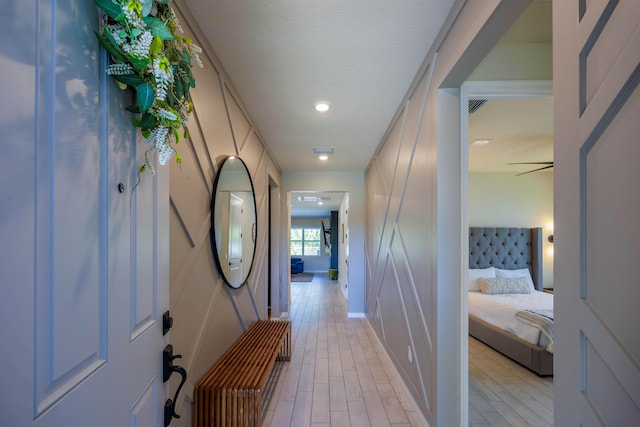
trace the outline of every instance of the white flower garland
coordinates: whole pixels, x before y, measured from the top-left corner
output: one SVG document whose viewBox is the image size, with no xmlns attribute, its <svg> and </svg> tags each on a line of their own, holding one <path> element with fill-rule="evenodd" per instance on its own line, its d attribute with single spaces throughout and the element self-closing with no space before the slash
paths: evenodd
<svg viewBox="0 0 640 427">
<path fill-rule="evenodd" d="M 139 169 L 139 173 L 155 173 L 149 154 L 158 151 L 159 163 L 164 166 L 173 156 L 179 164 L 182 159 L 172 146 L 180 141 L 179 127 L 183 127 L 185 139 L 189 137 L 185 122 L 194 107 L 188 90 L 196 85 L 191 69 L 191 59 L 199 66 L 203 66 L 199 56 L 202 50 L 189 39 L 177 36 L 183 32 L 169 3 L 173 0 L 93 0 L 106 13 L 106 21 L 101 34 L 96 34 L 100 43 L 109 53 L 114 63 L 108 66 L 106 72 L 117 81 L 121 88 L 133 87 L 137 95 L 137 104 L 126 108 L 130 112 L 141 115 L 132 119 L 134 126 L 139 127 L 149 146 L 145 162 Z"/>
</svg>

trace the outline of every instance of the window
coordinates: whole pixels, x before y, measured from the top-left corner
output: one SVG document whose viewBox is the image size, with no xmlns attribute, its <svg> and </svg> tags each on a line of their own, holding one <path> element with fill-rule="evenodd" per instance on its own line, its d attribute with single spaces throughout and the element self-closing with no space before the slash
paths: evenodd
<svg viewBox="0 0 640 427">
<path fill-rule="evenodd" d="M 321 232 L 320 228 L 292 228 L 290 238 L 290 251 L 291 255 L 303 256 L 320 256 L 321 242 L 320 240 Z"/>
</svg>

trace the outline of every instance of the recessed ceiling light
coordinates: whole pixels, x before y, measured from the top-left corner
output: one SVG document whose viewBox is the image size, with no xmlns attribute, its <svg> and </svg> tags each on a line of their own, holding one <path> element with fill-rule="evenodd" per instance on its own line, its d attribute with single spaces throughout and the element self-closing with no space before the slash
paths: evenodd
<svg viewBox="0 0 640 427">
<path fill-rule="evenodd" d="M 325 161 L 329 159 L 329 158 L 333 153 L 333 148 L 314 148 L 313 151 L 315 156 L 320 160 Z"/>
<path fill-rule="evenodd" d="M 485 146 L 493 141 L 493 139 L 491 138 L 487 138 L 483 139 L 476 139 L 470 142 L 469 145 L 470 148 L 479 148 Z"/>
<path fill-rule="evenodd" d="M 329 103 L 325 102 L 319 102 L 315 104 L 315 110 L 319 112 L 325 112 L 329 110 L 330 108 L 330 107 Z"/>
</svg>

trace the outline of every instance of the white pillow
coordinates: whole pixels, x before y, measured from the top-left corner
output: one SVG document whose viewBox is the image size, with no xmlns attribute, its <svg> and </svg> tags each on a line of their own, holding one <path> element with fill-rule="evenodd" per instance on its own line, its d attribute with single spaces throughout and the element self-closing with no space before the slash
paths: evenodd
<svg viewBox="0 0 640 427">
<path fill-rule="evenodd" d="M 480 288 L 477 279 L 482 278 L 496 278 L 496 270 L 493 266 L 488 268 L 480 269 L 469 269 L 468 276 L 468 291 L 480 291 Z"/>
<path fill-rule="evenodd" d="M 481 291 L 486 294 L 527 294 L 532 292 L 525 277 L 509 278 L 497 277 L 495 278 L 480 278 L 478 281 Z"/>
<path fill-rule="evenodd" d="M 515 278 L 522 277 L 526 278 L 527 282 L 529 284 L 531 292 L 535 290 L 532 278 L 530 272 L 528 268 L 511 270 L 495 268 L 496 277 L 509 278 Z"/>
</svg>

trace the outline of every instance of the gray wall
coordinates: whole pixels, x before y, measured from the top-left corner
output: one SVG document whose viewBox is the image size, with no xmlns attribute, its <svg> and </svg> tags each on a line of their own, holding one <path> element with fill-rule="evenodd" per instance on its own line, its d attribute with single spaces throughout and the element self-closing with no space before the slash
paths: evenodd
<svg viewBox="0 0 640 427">
<path fill-rule="evenodd" d="M 436 331 L 436 279 L 437 257 L 435 244 L 437 215 L 436 211 L 435 162 L 436 148 L 423 132 L 423 108 L 428 90 L 426 75 L 406 104 L 401 116 L 395 123 L 388 137 L 368 169 L 366 179 L 367 276 L 366 289 L 368 318 L 405 381 L 409 389 L 428 419 L 433 421 L 436 389 L 435 377 L 436 371 L 435 345 Z"/>
<path fill-rule="evenodd" d="M 462 261 L 467 249 L 464 242 L 466 215 L 462 189 L 465 185 L 461 133 L 459 88 L 527 5 L 528 1 L 465 2 L 450 30 L 432 49 L 366 172 L 366 313 L 375 331 L 431 426 L 467 425 L 467 357 L 466 300 L 462 294 Z"/>
<path fill-rule="evenodd" d="M 267 317 L 266 306 L 269 267 L 268 262 L 268 205 L 269 185 L 280 187 L 281 173 L 267 151 L 258 133 L 236 95 L 230 82 L 197 28 L 190 26 L 194 21 L 181 3 L 173 4 L 186 34 L 205 50 L 201 56 L 205 68 L 193 67 L 197 86 L 192 92 L 195 110 L 189 122 L 190 140 L 182 141 L 179 146 L 183 159 L 181 166 L 171 163 L 170 260 L 170 307 L 174 322 L 170 340 L 174 347 L 174 353 L 184 355 L 179 364 L 188 370 L 188 380 L 179 397 L 176 412 L 183 416 L 171 425 L 192 426 L 192 388 L 248 326 L 258 319 Z M 229 155 L 238 155 L 247 165 L 253 181 L 258 215 L 256 257 L 247 285 L 237 290 L 226 287 L 213 262 L 209 234 L 211 201 L 213 181 L 221 159 Z M 279 278 L 278 263 L 273 263 L 274 277 Z M 281 201 L 275 199 L 272 204 L 277 207 Z M 276 221 L 275 236 L 279 232 Z M 279 295 L 274 295 L 273 300 L 278 301 Z M 276 190 L 272 196 L 279 197 Z M 177 387 L 174 380 L 172 390 Z M 275 260 L 280 254 L 273 254 Z"/>
</svg>

